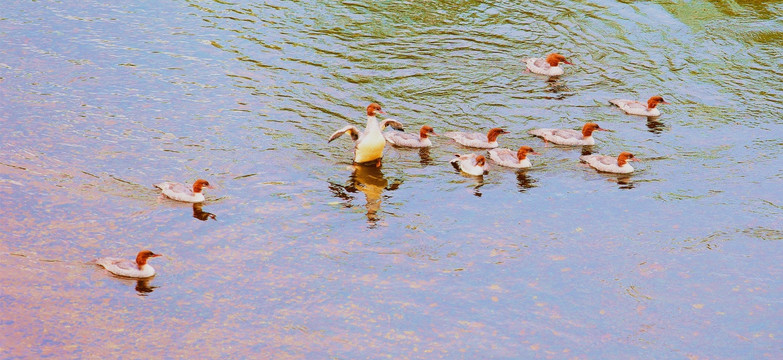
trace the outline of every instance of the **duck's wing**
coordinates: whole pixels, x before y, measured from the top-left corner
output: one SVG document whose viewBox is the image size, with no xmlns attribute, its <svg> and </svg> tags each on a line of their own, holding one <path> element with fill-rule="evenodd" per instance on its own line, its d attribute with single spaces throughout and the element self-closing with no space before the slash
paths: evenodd
<svg viewBox="0 0 783 360">
<path fill-rule="evenodd" d="M 384 120 L 380 122 L 380 126 L 381 130 L 384 130 L 387 126 L 391 126 L 394 130 L 404 131 L 403 126 L 403 124 L 394 119 L 384 119 Z"/>
<path fill-rule="evenodd" d="M 563 139 L 582 139 L 582 135 L 581 131 L 579 131 L 571 129 L 555 129 L 551 131 L 552 136 Z"/>
<path fill-rule="evenodd" d="M 360 130 L 353 125 L 348 125 L 343 128 L 333 133 L 330 137 L 328 141 L 329 142 L 330 142 L 339 137 L 345 133 L 349 133 L 353 141 L 357 141 L 359 138 L 361 134 Z"/>
<path fill-rule="evenodd" d="M 474 140 L 483 141 L 487 141 L 487 137 L 486 134 L 477 133 L 455 132 L 449 132 L 442 134 L 446 137 L 454 139 L 456 141 L 476 141 Z"/>
<path fill-rule="evenodd" d="M 594 154 L 592 155 L 585 155 L 580 157 L 580 159 L 593 165 L 598 164 L 609 166 L 613 165 L 617 163 L 617 159 L 609 156 L 603 155 Z"/>
<path fill-rule="evenodd" d="M 167 196 L 171 194 L 193 194 L 192 188 L 189 187 L 181 183 L 171 182 L 162 182 L 164 183 L 155 184 L 155 187 L 161 189 L 163 193 Z"/>
<path fill-rule="evenodd" d="M 101 258 L 96 261 L 96 263 L 108 269 L 112 268 L 113 269 L 131 270 L 138 269 L 138 265 L 133 261 L 126 259 L 108 257 L 106 258 Z"/>
<path fill-rule="evenodd" d="M 489 151 L 491 159 L 497 163 L 501 164 L 508 163 L 514 163 L 519 162 L 516 153 L 508 149 L 501 148 L 499 149 L 492 149 Z"/>
<path fill-rule="evenodd" d="M 641 102 L 632 100 L 622 99 L 613 99 L 609 101 L 610 103 L 617 106 L 621 108 L 639 108 L 645 110 L 647 109 L 647 105 Z"/>
<path fill-rule="evenodd" d="M 404 133 L 393 132 L 384 133 L 386 140 L 392 144 L 400 146 L 415 147 L 420 146 L 421 141 L 418 134 Z"/>
</svg>

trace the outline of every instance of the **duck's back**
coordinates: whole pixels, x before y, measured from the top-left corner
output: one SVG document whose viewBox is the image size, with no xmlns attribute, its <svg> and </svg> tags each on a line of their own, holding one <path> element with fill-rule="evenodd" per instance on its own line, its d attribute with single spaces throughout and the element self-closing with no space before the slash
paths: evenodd
<svg viewBox="0 0 783 360">
<path fill-rule="evenodd" d="M 431 146 L 431 142 L 429 138 L 421 139 L 419 135 L 410 133 L 394 132 L 389 132 L 384 134 L 386 140 L 392 144 L 397 146 L 412 147 L 427 147 Z"/>
</svg>

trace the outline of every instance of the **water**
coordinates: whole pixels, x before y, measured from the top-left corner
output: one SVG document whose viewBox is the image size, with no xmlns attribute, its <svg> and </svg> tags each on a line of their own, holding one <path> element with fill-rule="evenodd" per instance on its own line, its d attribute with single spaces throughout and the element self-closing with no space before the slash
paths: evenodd
<svg viewBox="0 0 783 360">
<path fill-rule="evenodd" d="M 16 1 L 0 11 L 0 201 L 2 233 L 0 237 L 0 358 L 143 357 L 311 359 L 319 358 L 476 359 L 572 358 L 577 359 L 774 359 L 783 357 L 781 263 L 783 233 L 781 85 L 783 4 L 772 1 L 609 2 L 308 2 L 147 1 L 123 4 Z M 469 151 L 441 136 L 429 150 L 387 148 L 382 169 L 351 167 L 351 143 L 346 137 L 327 144 L 328 134 L 346 124 L 362 125 L 367 104 L 377 102 L 411 132 L 428 123 L 438 132 L 506 128 L 500 146 L 529 145 L 541 153 L 527 172 L 493 167 L 483 180 L 461 175 L 447 164 L 453 154 Z M 99 256 L 132 256 L 143 247 L 166 255 L 151 261 L 159 274 L 148 282 L 114 278 L 89 261 Z M 525 133 L 537 127 L 579 127 L 588 120 L 616 132 L 596 134 L 597 145 L 583 149 L 548 146 Z M 201 208 L 159 199 L 151 184 L 162 180 L 191 181 L 202 177 L 216 185 Z M 642 160 L 631 176 L 602 175 L 577 162 L 582 151 L 609 154 L 630 151 Z M 559 80 L 524 73 L 520 59 L 559 50 L 574 63 Z M 656 121 L 625 115 L 606 101 L 616 97 L 644 99 L 658 93 L 670 102 Z"/>
</svg>

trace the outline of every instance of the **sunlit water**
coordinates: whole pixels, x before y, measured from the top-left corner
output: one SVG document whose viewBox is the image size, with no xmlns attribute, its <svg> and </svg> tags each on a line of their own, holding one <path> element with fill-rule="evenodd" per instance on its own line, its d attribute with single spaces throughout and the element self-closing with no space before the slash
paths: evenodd
<svg viewBox="0 0 783 360">
<path fill-rule="evenodd" d="M 0 358 L 122 358 L 415 359 L 633 359 L 778 359 L 783 357 L 783 255 L 783 150 L 782 91 L 783 7 L 779 1 L 672 2 L 302 2 L 152 1 L 110 4 L 95 2 L 5 2 L 0 13 L 0 226 Z M 383 168 L 354 168 L 349 137 L 326 143 L 330 133 L 346 124 L 364 125 L 364 107 L 375 101 L 411 132 L 428 123 L 438 132 L 506 128 L 501 147 L 531 146 L 540 153 L 526 172 L 494 167 L 481 179 L 462 175 L 447 164 L 454 154 L 472 151 L 440 136 L 430 150 L 387 148 Z M 90 261 L 101 256 L 133 257 L 143 247 L 166 255 L 150 261 L 159 274 L 146 282 L 112 277 Z M 545 145 L 525 132 L 538 127 L 577 128 L 589 120 L 615 132 L 596 134 L 597 145 L 582 149 Z M 215 185 L 202 207 L 159 199 L 151 184 L 164 180 L 191 181 L 203 177 Z M 629 150 L 642 160 L 630 176 L 600 174 L 577 161 L 581 153 L 615 154 Z M 524 72 L 521 58 L 561 51 L 574 63 L 560 79 L 550 79 Z M 657 120 L 628 116 L 606 102 L 615 96 L 642 100 L 658 93 L 670 102 Z"/>
</svg>

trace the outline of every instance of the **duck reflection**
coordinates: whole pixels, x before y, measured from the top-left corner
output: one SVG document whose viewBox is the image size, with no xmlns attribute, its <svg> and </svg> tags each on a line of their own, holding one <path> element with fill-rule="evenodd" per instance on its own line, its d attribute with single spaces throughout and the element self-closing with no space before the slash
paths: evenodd
<svg viewBox="0 0 783 360">
<path fill-rule="evenodd" d="M 372 166 L 353 165 L 353 170 L 348 180 L 346 185 L 330 183 L 330 189 L 336 197 L 346 200 L 349 206 L 354 197 L 349 194 L 360 192 L 364 193 L 366 200 L 365 206 L 367 219 L 370 223 L 375 224 L 379 219 L 378 213 L 380 209 L 383 197 L 384 190 L 395 190 L 400 186 L 401 182 L 397 181 L 390 183 L 384 176 L 381 168 Z"/>
<path fill-rule="evenodd" d="M 635 187 L 630 174 L 620 174 L 616 176 L 616 182 L 619 186 L 620 189 L 632 189 Z"/>
<path fill-rule="evenodd" d="M 204 221 L 211 219 L 216 220 L 216 215 L 212 213 L 208 212 L 202 210 L 202 203 L 194 203 L 193 206 L 193 217 L 199 220 Z"/>
<path fill-rule="evenodd" d="M 560 95 L 555 98 L 561 99 L 564 98 L 569 94 L 561 94 L 559 93 L 569 92 L 571 91 L 565 82 L 561 80 L 559 76 L 552 76 L 547 79 L 547 87 L 545 91 Z"/>
<path fill-rule="evenodd" d="M 477 197 L 481 197 L 483 195 L 480 189 L 484 184 L 484 181 L 483 176 L 470 176 L 473 177 L 476 181 L 476 186 L 475 184 L 473 195 Z"/>
<path fill-rule="evenodd" d="M 655 134 L 660 134 L 665 128 L 665 124 L 661 122 L 660 122 L 658 117 L 647 117 L 647 123 L 648 131 Z"/>
<path fill-rule="evenodd" d="M 582 146 L 581 152 L 581 156 L 592 155 L 592 146 L 588 146 L 590 145 L 586 146 Z"/>
<path fill-rule="evenodd" d="M 136 281 L 136 284 L 135 289 L 138 293 L 139 296 L 146 296 L 150 293 L 154 291 L 154 289 L 158 287 L 156 286 L 151 286 L 150 284 L 150 280 L 152 279 L 147 278 L 149 279 L 140 279 Z"/>
<path fill-rule="evenodd" d="M 527 170 L 518 170 L 517 173 L 517 179 L 519 190 L 519 192 L 524 192 L 529 189 L 536 187 L 536 180 L 527 175 Z"/>
<path fill-rule="evenodd" d="M 427 166 L 430 165 L 433 165 L 433 161 L 430 155 L 430 149 L 429 147 L 419 148 L 420 164 Z"/>
</svg>

